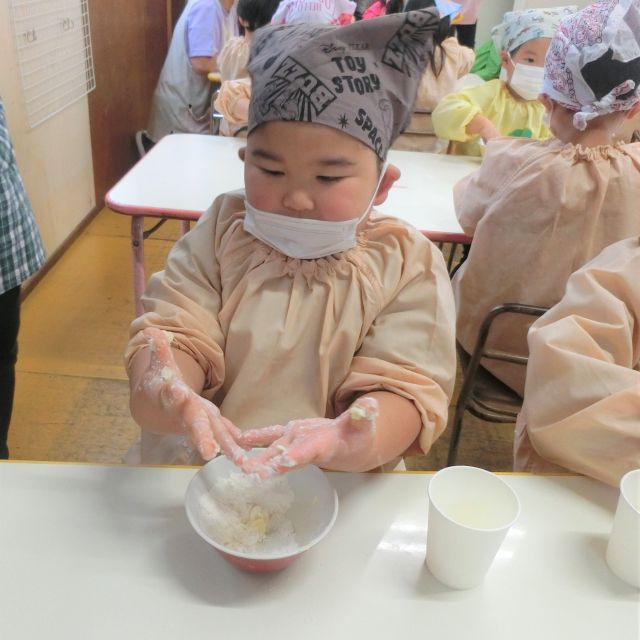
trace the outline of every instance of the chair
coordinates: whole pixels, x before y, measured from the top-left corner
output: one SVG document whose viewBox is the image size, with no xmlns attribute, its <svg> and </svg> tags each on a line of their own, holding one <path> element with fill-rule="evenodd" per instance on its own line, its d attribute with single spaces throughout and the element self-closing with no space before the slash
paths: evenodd
<svg viewBox="0 0 640 640">
<path fill-rule="evenodd" d="M 138 152 L 140 158 L 144 157 L 153 147 L 155 143 L 149 136 L 147 130 L 140 130 L 135 133 L 135 141 Z"/>
<path fill-rule="evenodd" d="M 529 357 L 486 348 L 486 343 L 493 321 L 499 316 L 506 313 L 527 315 L 539 317 L 549 309 L 544 307 L 513 303 L 509 303 L 494 307 L 483 320 L 473 352 L 470 357 L 458 344 L 458 352 L 464 372 L 464 379 L 458 400 L 451 431 L 451 438 L 446 466 L 451 466 L 455 464 L 464 415 L 466 411 L 483 420 L 495 423 L 514 423 L 522 404 L 522 398 L 481 366 L 482 358 L 518 364 L 526 366 Z"/>
</svg>

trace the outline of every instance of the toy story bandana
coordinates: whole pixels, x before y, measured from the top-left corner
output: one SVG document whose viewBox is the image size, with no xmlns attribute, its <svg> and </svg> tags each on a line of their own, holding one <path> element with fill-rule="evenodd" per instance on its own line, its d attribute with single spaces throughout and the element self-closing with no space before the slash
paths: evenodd
<svg viewBox="0 0 640 640">
<path fill-rule="evenodd" d="M 576 4 L 545 9 L 530 9 L 522 11 L 511 11 L 504 13 L 503 22 L 492 29 L 491 34 L 497 52 L 504 51 L 510 53 L 528 41 L 539 38 L 552 38 L 562 18 L 573 14 L 577 9 Z"/>
<path fill-rule="evenodd" d="M 248 133 L 264 122 L 278 120 L 292 120 L 323 124 L 347 133 L 374 150 L 380 159 L 384 159 L 390 146 L 409 121 L 419 84 L 434 44 L 433 39 L 440 19 L 436 8 L 395 14 L 339 27 L 301 25 L 264 27 L 253 35 L 250 61 L 248 68 L 252 82 L 252 94 L 249 114 Z"/>
<path fill-rule="evenodd" d="M 623 68 L 624 63 L 640 58 L 640 0 L 610 0 L 592 4 L 574 15 L 563 20 L 549 48 L 545 62 L 545 76 L 542 92 L 563 106 L 575 112 L 573 123 L 577 129 L 584 130 L 589 120 L 606 113 L 631 110 L 640 100 L 640 74 L 638 65 L 626 67 L 630 76 L 615 86 L 605 96 L 597 97 L 583 76 L 583 70 L 588 63 L 598 60 L 607 55 L 611 56 L 611 64 Z"/>
</svg>

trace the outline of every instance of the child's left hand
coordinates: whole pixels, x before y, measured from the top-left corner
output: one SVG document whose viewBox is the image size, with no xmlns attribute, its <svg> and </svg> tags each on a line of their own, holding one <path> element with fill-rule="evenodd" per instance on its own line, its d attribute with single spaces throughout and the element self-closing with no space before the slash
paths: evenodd
<svg viewBox="0 0 640 640">
<path fill-rule="evenodd" d="M 240 438 L 239 445 L 248 447 L 269 445 L 267 449 L 255 456 L 246 459 L 241 468 L 247 473 L 257 473 L 262 479 L 290 471 L 308 464 L 324 465 L 339 458 L 347 458 L 372 446 L 375 438 L 378 403 L 374 398 L 362 397 L 355 401 L 351 407 L 335 419 L 317 418 L 294 420 L 284 425 L 278 425 L 244 432 Z"/>
</svg>

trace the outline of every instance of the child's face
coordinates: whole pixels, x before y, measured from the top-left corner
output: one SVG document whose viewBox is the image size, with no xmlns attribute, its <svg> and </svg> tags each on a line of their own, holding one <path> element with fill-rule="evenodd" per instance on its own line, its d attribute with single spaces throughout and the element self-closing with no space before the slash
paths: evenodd
<svg viewBox="0 0 640 640">
<path fill-rule="evenodd" d="M 551 38 L 538 38 L 527 41 L 509 56 L 507 52 L 503 51 L 501 55 L 502 61 L 502 66 L 506 69 L 507 75 L 507 81 L 511 81 L 512 76 L 515 68 L 515 64 L 521 64 L 540 67 L 544 66 L 545 57 L 551 42 Z"/>
<path fill-rule="evenodd" d="M 331 127 L 313 123 L 273 121 L 261 125 L 251 133 L 241 156 L 245 163 L 245 184 L 247 200 L 255 207 L 261 210 L 293 217 L 338 221 L 361 217 L 373 196 L 379 177 L 378 159 L 374 152 L 354 138 Z M 393 182 L 384 178 L 373 204 L 380 204 L 386 197 L 386 193 Z"/>
</svg>

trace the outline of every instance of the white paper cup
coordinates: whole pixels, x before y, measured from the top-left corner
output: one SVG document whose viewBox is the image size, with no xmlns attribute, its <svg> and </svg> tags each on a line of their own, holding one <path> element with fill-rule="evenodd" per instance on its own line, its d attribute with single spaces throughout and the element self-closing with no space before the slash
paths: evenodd
<svg viewBox="0 0 640 640">
<path fill-rule="evenodd" d="M 492 473 L 479 468 L 464 466 L 456 466 L 443 469 L 434 475 L 428 486 L 429 505 L 426 562 L 431 573 L 444 585 L 457 589 L 469 589 L 481 584 L 510 527 L 517 518 L 520 508 L 518 497 L 508 484 Z"/>
<path fill-rule="evenodd" d="M 624 475 L 620 483 L 620 492 L 611 535 L 607 546 L 606 559 L 609 566 L 613 573 L 632 586 L 640 588 L 640 469 L 636 469 Z"/>
</svg>

